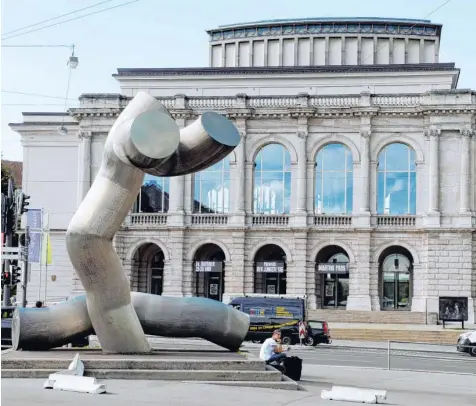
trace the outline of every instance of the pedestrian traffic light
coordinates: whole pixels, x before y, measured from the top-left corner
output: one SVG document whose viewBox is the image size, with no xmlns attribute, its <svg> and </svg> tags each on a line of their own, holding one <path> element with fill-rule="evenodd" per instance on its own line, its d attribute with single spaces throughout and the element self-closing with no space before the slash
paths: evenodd
<svg viewBox="0 0 476 406">
<path fill-rule="evenodd" d="M 2 285 L 9 285 L 10 283 L 10 272 L 8 271 L 3 271 L 2 274 Z"/>
<path fill-rule="evenodd" d="M 21 267 L 17 265 L 12 265 L 10 266 L 11 272 L 11 285 L 16 285 L 20 283 L 21 281 Z"/>
</svg>

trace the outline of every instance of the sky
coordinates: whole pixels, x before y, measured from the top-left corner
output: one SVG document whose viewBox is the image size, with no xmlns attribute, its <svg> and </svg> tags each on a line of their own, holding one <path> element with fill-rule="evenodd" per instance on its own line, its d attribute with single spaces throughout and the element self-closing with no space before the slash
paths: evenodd
<svg viewBox="0 0 476 406">
<path fill-rule="evenodd" d="M 112 75 L 119 68 L 208 67 L 208 37 L 205 30 L 226 24 L 267 19 L 315 17 L 382 17 L 428 19 L 443 25 L 439 62 L 455 62 L 461 73 L 458 87 L 476 89 L 476 62 L 474 22 L 476 15 L 476 0 L 451 0 L 438 10 L 447 0 L 292 0 L 248 0 L 230 1 L 206 0 L 112 0 L 84 11 L 7 35 L 11 31 L 99 3 L 102 0 L 1 0 L 1 29 L 2 37 L 1 60 L 1 146 L 3 159 L 22 160 L 22 149 L 19 135 L 9 129 L 8 123 L 22 121 L 22 111 L 64 111 L 64 99 L 67 91 L 68 71 L 66 64 L 72 50 L 66 47 L 46 48 L 6 47 L 20 45 L 75 45 L 75 53 L 79 60 L 79 67 L 72 72 L 67 107 L 78 106 L 77 98 L 83 93 L 118 93 L 119 87 Z M 117 8 L 26 34 L 24 32 L 122 4 L 132 2 Z M 37 96 L 17 94 L 12 92 L 36 94 Z"/>
</svg>

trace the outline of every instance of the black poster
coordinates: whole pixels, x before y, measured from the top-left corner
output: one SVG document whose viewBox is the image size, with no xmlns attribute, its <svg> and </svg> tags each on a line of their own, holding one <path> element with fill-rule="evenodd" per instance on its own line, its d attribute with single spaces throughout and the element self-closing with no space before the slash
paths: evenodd
<svg viewBox="0 0 476 406">
<path fill-rule="evenodd" d="M 222 262 L 218 261 L 196 261 L 195 264 L 195 272 L 222 272 L 223 264 Z"/>
<path fill-rule="evenodd" d="M 268 262 L 257 262 L 256 265 L 256 272 L 259 273 L 284 273 L 284 262 L 280 261 L 272 261 Z"/>
<path fill-rule="evenodd" d="M 442 321 L 452 321 L 457 322 L 468 321 L 468 297 L 439 297 L 439 319 Z"/>
</svg>

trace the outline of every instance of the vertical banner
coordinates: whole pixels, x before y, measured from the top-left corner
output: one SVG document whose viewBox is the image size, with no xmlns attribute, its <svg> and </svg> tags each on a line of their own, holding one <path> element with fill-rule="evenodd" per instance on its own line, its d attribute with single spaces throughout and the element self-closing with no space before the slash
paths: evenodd
<svg viewBox="0 0 476 406">
<path fill-rule="evenodd" d="M 41 246 L 42 240 L 41 242 L 42 233 L 40 232 L 34 232 L 30 231 L 30 238 L 28 256 L 28 261 L 31 263 L 40 263 L 41 255 Z"/>
<path fill-rule="evenodd" d="M 41 209 L 28 209 L 27 214 L 27 224 L 30 228 L 30 230 L 42 230 L 43 226 L 42 211 Z"/>
<path fill-rule="evenodd" d="M 52 256 L 51 243 L 50 236 L 48 232 L 45 232 L 43 236 L 42 249 L 42 259 L 41 263 L 47 265 L 51 265 L 52 263 Z"/>
</svg>

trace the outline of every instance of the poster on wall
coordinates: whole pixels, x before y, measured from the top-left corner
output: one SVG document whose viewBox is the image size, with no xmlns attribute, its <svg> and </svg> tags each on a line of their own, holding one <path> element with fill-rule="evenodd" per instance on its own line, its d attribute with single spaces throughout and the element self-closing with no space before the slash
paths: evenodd
<svg viewBox="0 0 476 406">
<path fill-rule="evenodd" d="M 329 283 L 325 285 L 325 296 L 328 297 L 333 297 L 334 295 L 334 283 Z"/>
<path fill-rule="evenodd" d="M 275 294 L 276 292 L 276 286 L 274 285 L 268 285 L 267 288 L 267 293 L 270 294 Z"/>
<path fill-rule="evenodd" d="M 222 262 L 216 261 L 196 261 L 195 264 L 195 272 L 201 273 L 202 272 L 222 272 L 223 264 Z"/>
<path fill-rule="evenodd" d="M 275 261 L 271 262 L 257 262 L 256 265 L 256 272 L 259 273 L 284 273 L 284 262 L 280 261 Z"/>
<path fill-rule="evenodd" d="M 442 321 L 452 321 L 457 322 L 468 321 L 468 297 L 439 297 L 439 319 Z"/>
<path fill-rule="evenodd" d="M 218 284 L 210 284 L 210 288 L 209 291 L 210 295 L 218 295 Z"/>
</svg>

